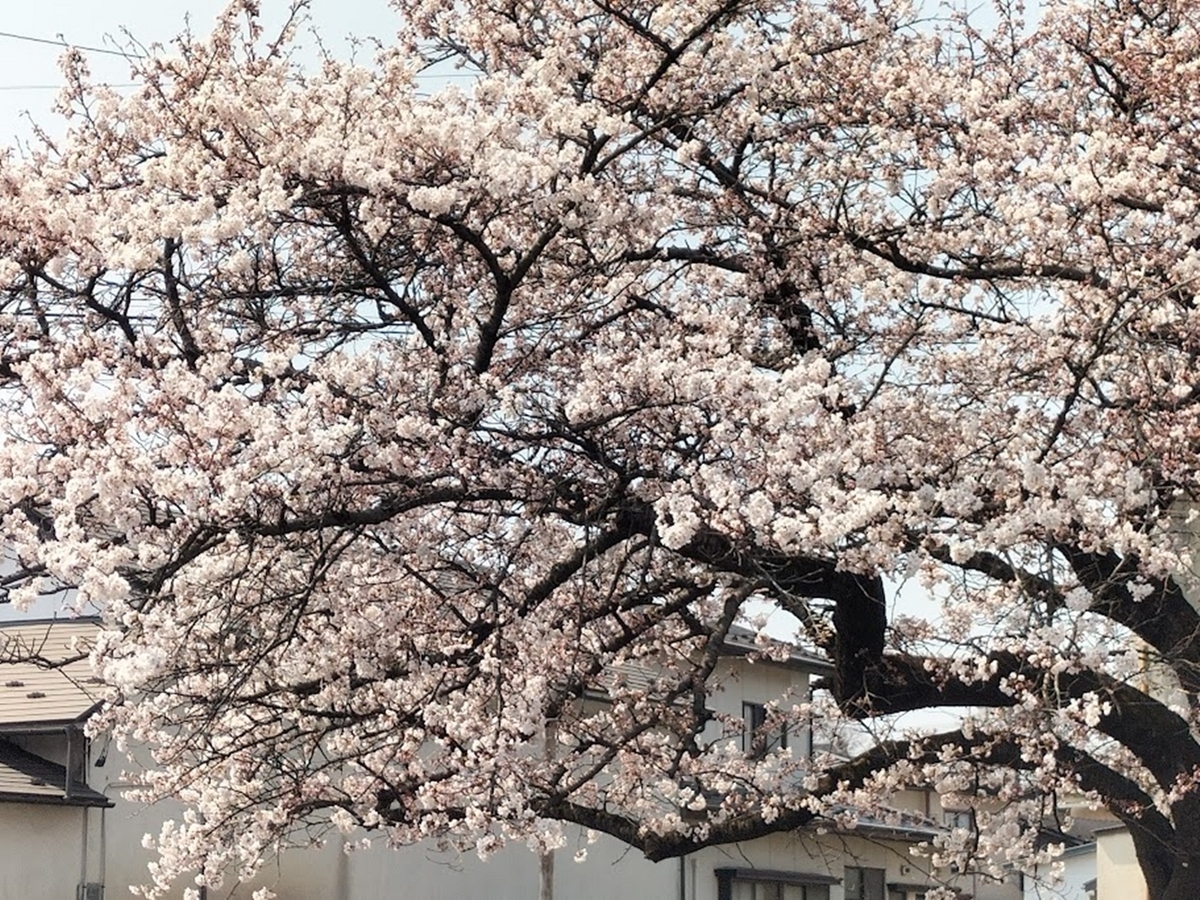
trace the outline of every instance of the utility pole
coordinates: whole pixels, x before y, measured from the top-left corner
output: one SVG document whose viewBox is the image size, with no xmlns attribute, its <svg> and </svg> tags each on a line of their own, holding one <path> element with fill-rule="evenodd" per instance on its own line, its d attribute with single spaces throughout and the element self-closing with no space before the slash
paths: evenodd
<svg viewBox="0 0 1200 900">
<path fill-rule="evenodd" d="M 554 900 L 554 863 L 555 851 L 549 849 L 540 854 L 539 863 L 539 891 L 538 900 Z M 555 720 L 547 720 L 544 726 L 543 739 L 543 756 L 547 763 L 554 761 L 557 737 L 556 724 Z"/>
</svg>

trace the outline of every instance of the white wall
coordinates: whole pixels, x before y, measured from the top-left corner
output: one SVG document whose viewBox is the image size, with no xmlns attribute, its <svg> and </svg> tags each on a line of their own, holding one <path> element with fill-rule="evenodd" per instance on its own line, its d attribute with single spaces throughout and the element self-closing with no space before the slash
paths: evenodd
<svg viewBox="0 0 1200 900">
<path fill-rule="evenodd" d="M 210 900 L 248 900 L 257 887 L 269 887 L 283 900 L 348 900 L 348 862 L 340 840 L 334 840 L 321 847 L 288 853 L 266 863 L 254 881 L 241 885 L 229 880 L 220 890 L 209 891 Z M 93 865 L 93 880 L 102 880 L 106 887 L 106 900 L 116 900 L 130 896 L 129 887 L 148 882 L 147 865 L 155 855 L 142 847 L 143 834 L 156 833 L 164 820 L 178 817 L 179 809 L 172 804 L 160 803 L 148 808 L 118 798 L 116 807 L 103 811 L 106 870 L 101 878 Z M 181 896 L 187 882 L 181 881 L 171 896 Z M 95 845 L 99 840 L 98 828 L 92 840 Z M 11 896 L 0 892 L 0 897 Z"/>
<path fill-rule="evenodd" d="M 1026 876 L 1023 900 L 1088 900 L 1089 896 L 1083 885 L 1097 878 L 1097 853 L 1095 844 L 1089 844 L 1067 850 L 1058 861 L 1062 871 L 1053 865 L 1040 868 L 1031 875 Z M 1122 900 L 1134 900 L 1131 896 Z"/>
<path fill-rule="evenodd" d="M 349 854 L 349 900 L 532 900 L 538 896 L 539 858 L 523 847 L 508 848 L 484 863 L 471 855 L 458 856 L 421 847 L 392 850 L 380 845 Z M 922 882 L 925 862 L 911 857 L 909 844 L 847 835 L 820 835 L 808 831 L 775 835 L 743 844 L 708 848 L 683 858 L 685 900 L 717 900 L 717 868 L 752 868 L 829 875 L 841 880 L 845 864 L 885 869 L 887 882 Z M 677 900 L 680 896 L 680 860 L 653 863 L 614 840 L 603 836 L 589 846 L 578 831 L 568 834 L 568 845 L 556 853 L 554 887 L 557 900 Z M 587 860 L 578 863 L 572 858 L 580 845 L 588 847 Z M 831 887 L 831 900 L 842 900 L 841 885 Z M 1015 899 L 1018 893 L 1011 885 L 1004 896 Z"/>
<path fill-rule="evenodd" d="M 0 810 L 0 898 L 28 898 L 32 900 L 63 898 L 69 900 L 74 897 L 81 873 L 84 809 L 38 804 L 2 803 Z"/>
</svg>

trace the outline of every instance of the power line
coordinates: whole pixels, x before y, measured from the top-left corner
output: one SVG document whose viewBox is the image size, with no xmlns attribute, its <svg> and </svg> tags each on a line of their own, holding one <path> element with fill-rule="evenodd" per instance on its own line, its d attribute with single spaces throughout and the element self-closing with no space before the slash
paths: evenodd
<svg viewBox="0 0 1200 900">
<path fill-rule="evenodd" d="M 67 42 L 61 39 L 51 39 L 4 31 L 0 31 L 0 37 L 14 40 L 117 56 L 127 59 L 134 58 L 145 58 L 142 54 Z M 65 85 L 45 84 L 30 84 L 28 85 L 0 85 L 0 92 L 52 90 L 61 90 Z M 478 74 L 458 72 L 440 74 L 429 72 L 423 72 L 416 75 L 418 80 L 430 79 L 435 80 L 468 79 L 478 78 Z M 135 83 L 105 85 L 112 88 L 130 88 L 140 86 Z"/>
<path fill-rule="evenodd" d="M 19 91 L 60 90 L 64 89 L 68 85 L 64 84 L 28 84 L 0 85 L 0 92 Z M 139 86 L 137 83 L 127 83 L 125 84 L 104 84 L 100 86 L 116 89 L 131 88 Z"/>
<path fill-rule="evenodd" d="M 0 93 L 27 91 L 60 91 L 69 86 L 65 83 L 53 84 L 0 84 Z M 473 79 L 478 77 L 477 75 L 462 73 L 451 73 L 446 75 L 428 74 L 419 74 L 415 77 L 420 81 L 436 81 L 468 78 Z M 95 86 L 119 90 L 126 90 L 144 86 L 140 82 L 130 82 L 128 83 L 100 83 Z M 429 97 L 433 95 L 427 92 L 418 92 L 418 96 Z"/>
<path fill-rule="evenodd" d="M 123 58 L 140 57 L 141 54 L 79 44 L 73 44 L 60 39 L 56 40 L 21 34 L 0 31 L 0 37 L 9 39 L 88 51 L 91 52 L 119 56 Z"/>
</svg>

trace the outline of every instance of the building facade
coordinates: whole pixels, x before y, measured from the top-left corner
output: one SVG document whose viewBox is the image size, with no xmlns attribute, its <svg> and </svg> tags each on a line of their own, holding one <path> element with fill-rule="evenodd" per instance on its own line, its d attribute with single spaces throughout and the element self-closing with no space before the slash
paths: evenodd
<svg viewBox="0 0 1200 900">
<path fill-rule="evenodd" d="M 324 845 L 288 852 L 268 862 L 252 883 L 207 891 L 207 897 L 249 898 L 258 887 L 270 888 L 281 900 L 463 900 L 523 900 L 552 896 L 568 900 L 610 900 L 621 897 L 684 900 L 920 900 L 934 884 L 952 883 L 963 896 L 983 900 L 1018 900 L 1017 880 L 996 884 L 968 874 L 933 871 L 914 849 L 938 834 L 941 811 L 934 796 L 900 797 L 910 809 L 891 824 L 864 821 L 852 831 L 812 827 L 732 845 L 708 848 L 682 858 L 654 863 L 612 838 L 568 830 L 567 844 L 548 861 L 521 847 L 508 848 L 486 861 L 422 846 L 391 849 L 381 840 L 368 849 L 335 833 Z M 86 621 L 0 622 L 0 825 L 6 838 L 0 845 L 0 897 L 101 899 L 129 896 L 129 888 L 146 882 L 152 855 L 141 839 L 183 811 L 167 801 L 145 806 L 124 799 L 127 775 L 138 763 L 101 740 L 85 741 L 82 726 L 103 695 L 103 686 L 92 677 L 85 658 L 88 640 L 98 626 Z M 764 705 L 781 696 L 805 696 L 810 676 L 824 671 L 824 662 L 798 653 L 774 663 L 750 656 L 752 637 L 738 634 L 727 643 L 721 690 L 711 700 L 719 713 L 743 716 L 750 727 L 761 724 Z M 810 753 L 811 734 L 804 732 L 771 736 L 797 754 Z M 191 885 L 179 883 L 178 896 Z"/>
</svg>

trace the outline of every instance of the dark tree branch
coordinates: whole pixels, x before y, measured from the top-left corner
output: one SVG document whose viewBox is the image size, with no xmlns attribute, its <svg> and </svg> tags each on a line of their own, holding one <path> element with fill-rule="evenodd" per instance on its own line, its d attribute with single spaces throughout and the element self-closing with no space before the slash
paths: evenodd
<svg viewBox="0 0 1200 900">
<path fill-rule="evenodd" d="M 1181 686 L 1190 694 L 1200 693 L 1200 615 L 1188 600 L 1176 579 L 1144 576 L 1135 556 L 1120 557 L 1112 551 L 1104 552 L 1085 551 L 1074 545 L 1062 542 L 1054 548 L 1068 561 L 1076 575 L 1093 597 L 1092 610 L 1130 629 L 1158 651 L 1180 680 Z M 1146 597 L 1134 597 L 1129 584 L 1138 582 L 1150 589 Z"/>
</svg>

